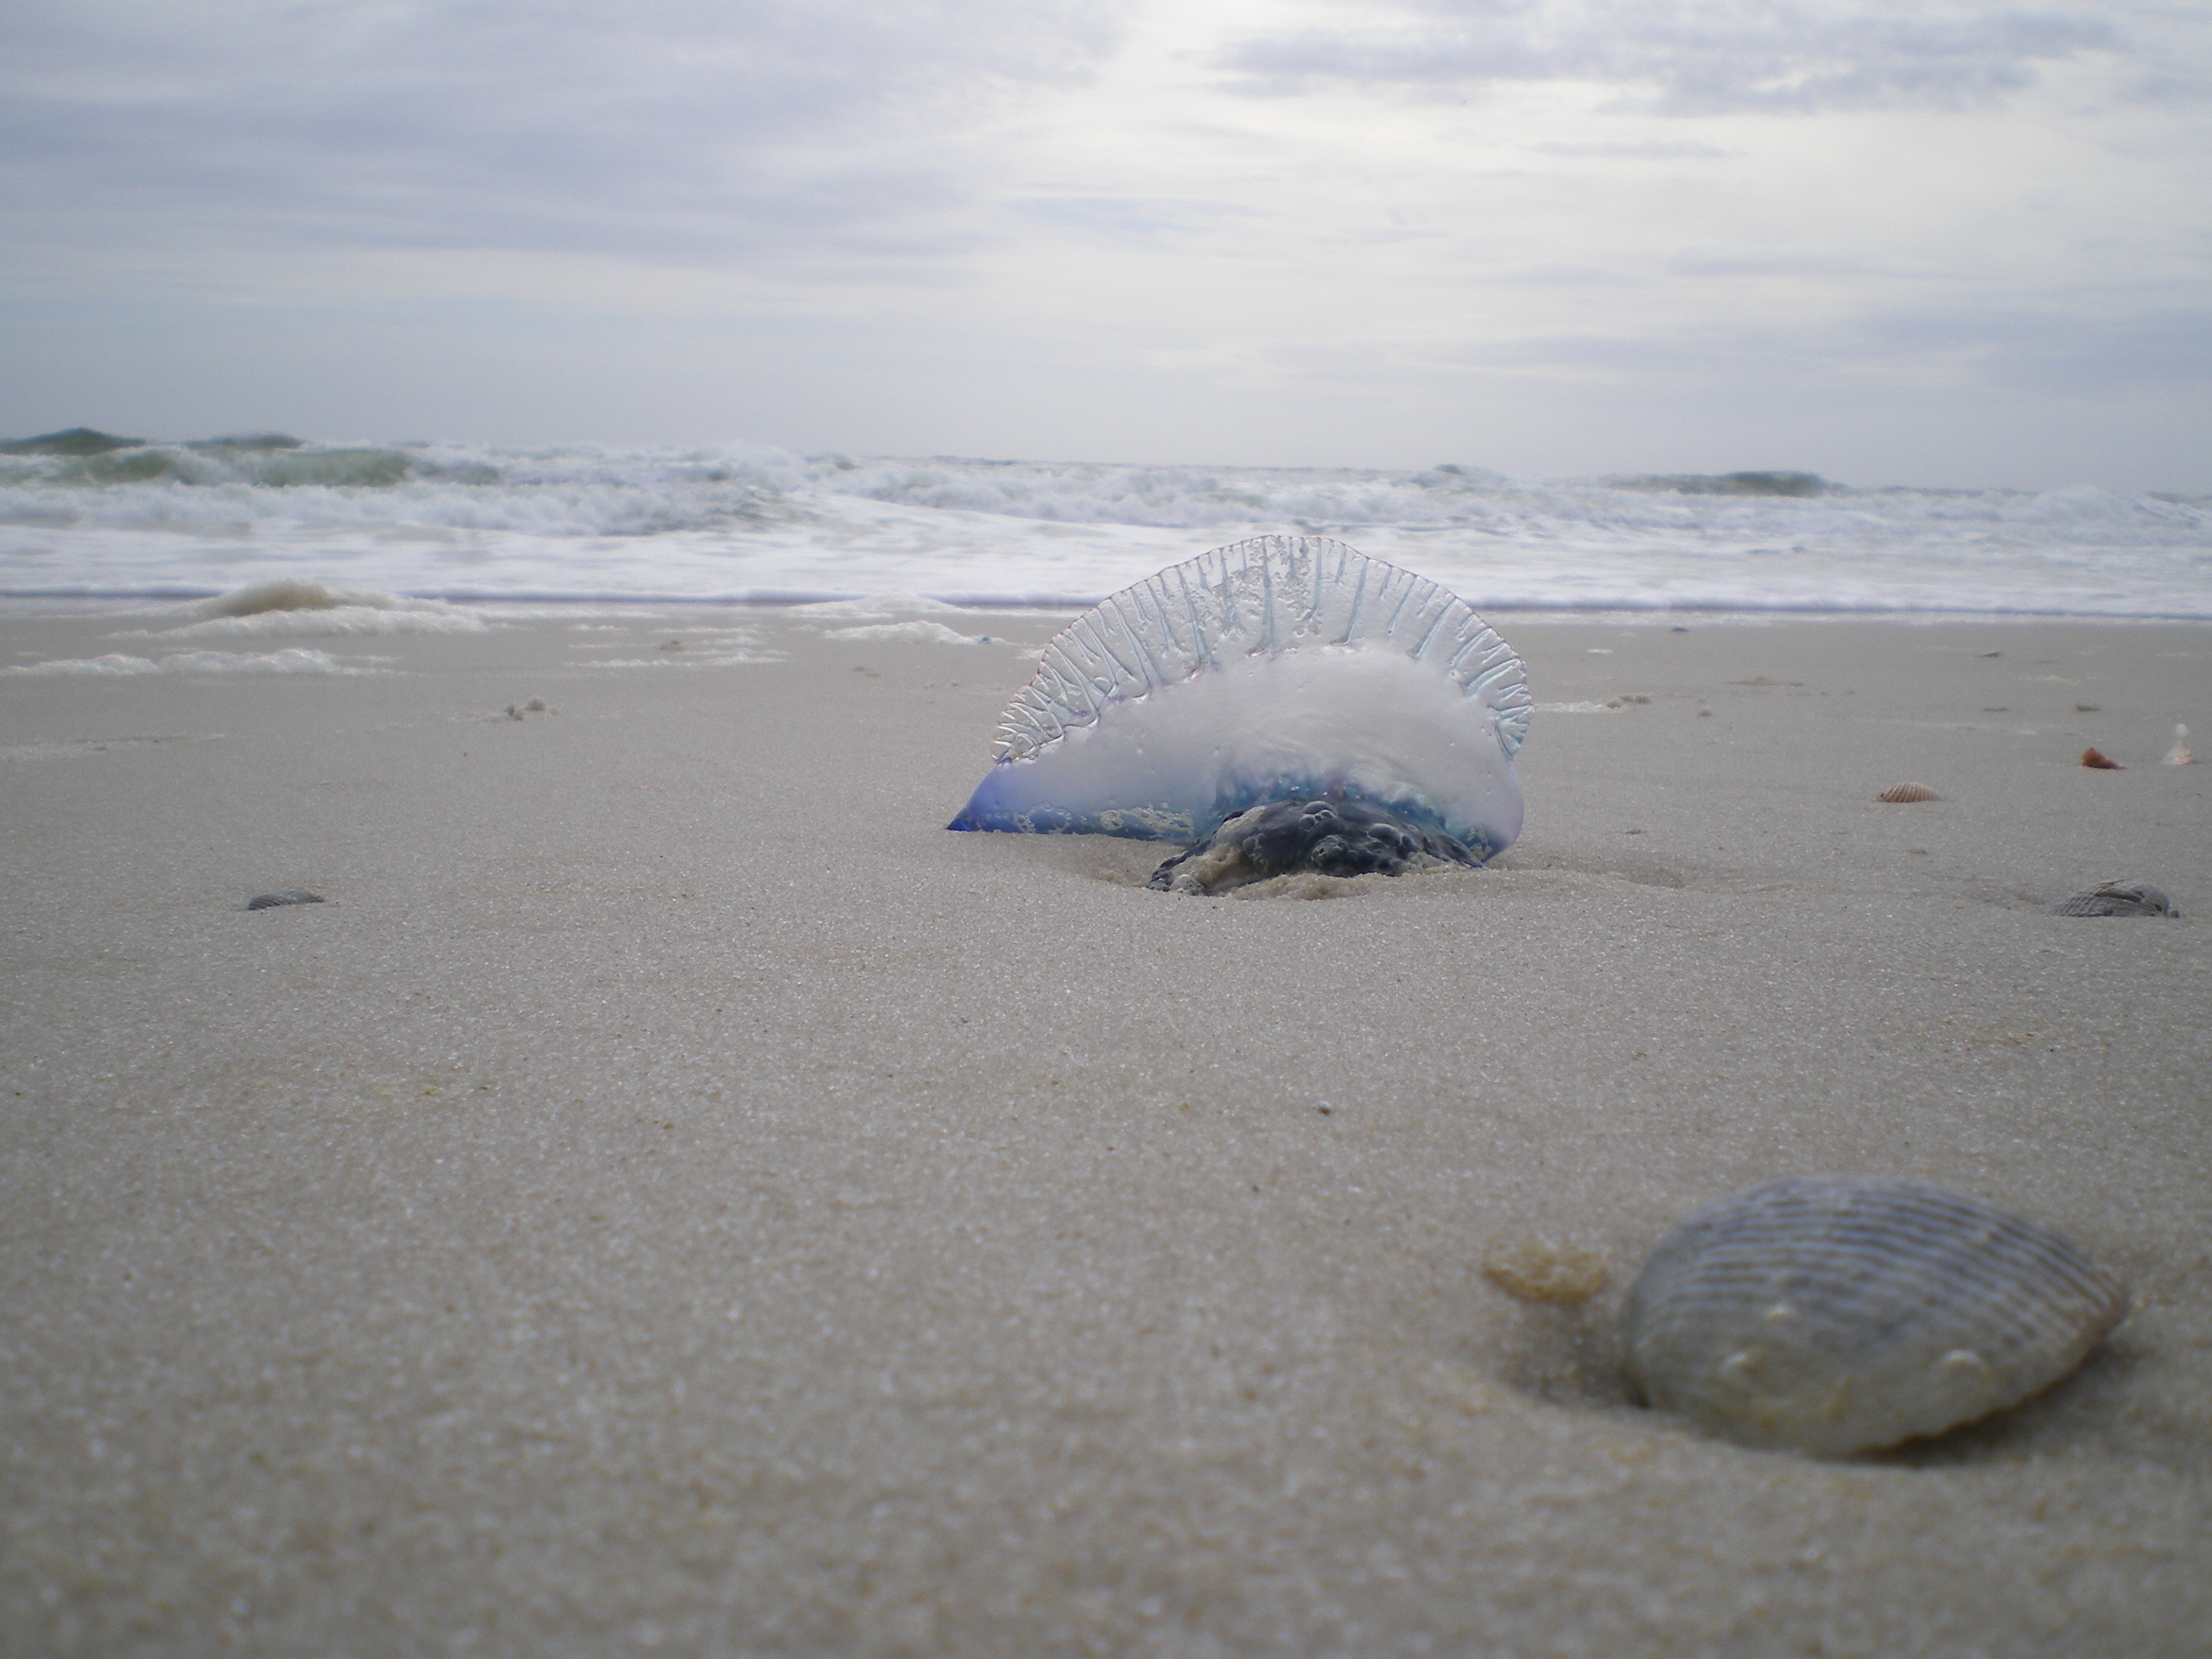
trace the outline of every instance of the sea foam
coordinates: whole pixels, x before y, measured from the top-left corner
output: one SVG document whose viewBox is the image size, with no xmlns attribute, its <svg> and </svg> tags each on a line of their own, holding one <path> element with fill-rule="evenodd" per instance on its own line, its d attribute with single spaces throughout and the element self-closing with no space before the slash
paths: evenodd
<svg viewBox="0 0 2212 1659">
<path fill-rule="evenodd" d="M 867 624 L 825 630 L 823 638 L 843 641 L 898 641 L 969 646 L 994 642 L 988 636 L 965 634 L 936 621 L 917 619 L 902 622 Z"/>
<path fill-rule="evenodd" d="M 172 614 L 189 619 L 177 626 L 144 632 L 170 638 L 387 635 L 407 634 L 483 634 L 491 626 L 480 612 L 433 600 L 409 599 L 371 590 L 332 587 L 306 580 L 280 579 L 260 583 L 181 609 Z"/>
<path fill-rule="evenodd" d="M 343 665 L 325 652 L 289 647 L 268 653 L 240 653 L 213 650 L 196 650 L 173 653 L 157 659 L 115 653 L 92 659 L 63 659 L 0 669 L 1 673 L 27 676 L 70 675 L 122 678 L 156 675 L 349 675 L 370 673 L 377 671 Z"/>
<path fill-rule="evenodd" d="M 1372 555 L 1424 570 L 1484 609 L 1990 613 L 2212 617 L 2212 500 L 2069 487 L 2044 491 L 1871 488 L 1784 471 L 1529 479 L 1458 464 L 1401 471 L 806 457 L 762 447 L 498 448 L 457 443 L 320 445 L 271 436 L 163 445 L 90 436 L 116 446 L 94 453 L 0 453 L 0 598 L 212 596 L 240 586 L 331 572 L 386 595 L 498 601 L 854 600 L 868 607 L 847 621 L 902 620 L 922 602 L 1080 607 L 1186 554 L 1196 530 L 1215 544 L 1263 533 L 1350 534 Z M 354 632 L 436 626 L 354 621 Z"/>
</svg>

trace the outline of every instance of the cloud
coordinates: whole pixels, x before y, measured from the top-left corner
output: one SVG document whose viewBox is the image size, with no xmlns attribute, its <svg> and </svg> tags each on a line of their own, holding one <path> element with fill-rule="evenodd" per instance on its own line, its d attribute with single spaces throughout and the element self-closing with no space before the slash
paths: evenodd
<svg viewBox="0 0 2212 1659">
<path fill-rule="evenodd" d="M 1735 159 L 1740 153 L 1720 146 L 1694 142 L 1539 142 L 1524 146 L 1531 152 L 1569 159 L 1673 161 Z"/>
<path fill-rule="evenodd" d="M 1202 233 L 1217 231 L 1224 224 L 1253 216 L 1251 210 L 1236 203 L 1213 198 L 1185 200 L 1160 198 L 1039 195 L 1012 199 L 1007 205 L 1025 218 L 1125 243 L 1156 245 Z"/>
<path fill-rule="evenodd" d="M 2174 306 L 2118 315 L 2097 307 L 2094 296 L 2079 296 L 2077 307 L 2021 302 L 1869 309 L 1836 318 L 1810 318 L 1793 327 L 1703 322 L 1627 335 L 1598 331 L 1540 335 L 1427 351 L 1426 361 L 1442 372 L 1474 368 L 1618 383 L 1638 381 L 1688 389 L 1721 381 L 1867 390 L 1939 385 L 2063 398 L 2101 398 L 2135 393 L 2195 393 L 2212 382 L 2212 307 Z"/>
<path fill-rule="evenodd" d="M 1974 378 L 2006 390 L 2073 397 L 2100 397 L 2148 388 L 2195 392 L 2212 385 L 2212 307 L 2180 306 L 2147 307 L 2132 314 L 2060 310 L 2017 305 L 1881 314 L 1863 319 L 1847 338 L 1869 359 L 1889 364 L 1950 363 Z"/>
<path fill-rule="evenodd" d="M 2137 47 L 2112 19 L 2148 8 L 2068 4 L 2035 9 L 1974 3 L 1929 6 L 1891 0 L 1401 0 L 1397 5 L 1348 8 L 1343 24 L 1287 35 L 1243 40 L 1219 58 L 1248 93 L 1285 94 L 1346 83 L 1457 91 L 1514 82 L 1583 82 L 1609 85 L 1653 112 L 1677 115 L 1824 111 L 1917 106 L 1957 109 L 1988 103 L 2035 83 L 2041 65 L 2099 54 L 2136 58 L 2148 73 L 2157 55 Z"/>
<path fill-rule="evenodd" d="M 1111 43 L 1112 29 L 1073 0 L 664 0 L 632 5 L 440 0 L 395 4 L 237 3 L 190 9 L 123 0 L 83 0 L 11 13 L 9 50 L 0 68 L 0 195 L 14 198 L 13 218 L 129 243 L 188 223 L 209 237 L 386 246 L 605 252 L 685 261 L 821 247 L 903 254 L 938 243 L 932 220 L 968 198 L 975 169 L 963 136 L 995 106 L 1031 89 L 1077 82 Z"/>
</svg>

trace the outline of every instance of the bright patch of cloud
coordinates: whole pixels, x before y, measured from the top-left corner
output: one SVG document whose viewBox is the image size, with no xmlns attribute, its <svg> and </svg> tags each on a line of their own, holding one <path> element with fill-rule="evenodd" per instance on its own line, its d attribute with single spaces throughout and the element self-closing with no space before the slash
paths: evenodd
<svg viewBox="0 0 2212 1659">
<path fill-rule="evenodd" d="M 2129 14 L 2155 15 L 2150 7 L 2066 5 L 2043 9 L 1984 5 L 1929 6 L 1886 0 L 1413 0 L 1408 3 L 1346 7 L 1335 19 L 1297 32 L 1239 40 L 1220 57 L 1249 91 L 1283 94 L 1328 84 L 1360 83 L 1461 91 L 1511 82 L 1589 82 L 1616 87 L 1631 103 L 1662 114 L 1703 115 L 1751 111 L 1793 113 L 1913 106 L 1957 109 L 1984 104 L 2034 84 L 2043 65 L 2094 55 L 2136 58 L 2147 68 L 2160 60 L 2128 29 Z"/>
<path fill-rule="evenodd" d="M 1079 81 L 1113 31 L 1071 0 L 913 0 L 891 8 L 859 0 L 674 0 L 631 6 L 425 0 L 389 5 L 221 3 L 188 9 L 130 0 L 88 0 L 12 16 L 0 83 L 0 173 L 20 220 L 106 221 L 118 240 L 144 240 L 149 225 L 191 222 L 214 234 L 385 246 L 591 251 L 680 260 L 835 247 L 848 255 L 903 254 L 944 242 L 943 215 L 973 191 L 960 135 L 1012 92 Z"/>
</svg>

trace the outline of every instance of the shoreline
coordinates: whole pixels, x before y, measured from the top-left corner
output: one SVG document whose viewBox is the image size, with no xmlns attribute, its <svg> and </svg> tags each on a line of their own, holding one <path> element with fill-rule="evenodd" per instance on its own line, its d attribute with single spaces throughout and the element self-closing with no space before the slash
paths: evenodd
<svg viewBox="0 0 2212 1659">
<path fill-rule="evenodd" d="M 465 590 L 359 592 L 378 600 L 441 605 L 486 614 L 540 612 L 580 615 L 591 611 L 758 611 L 771 615 L 841 606 L 913 614 L 939 608 L 980 614 L 1074 616 L 1109 596 L 1059 597 L 941 598 L 913 593 L 771 592 L 726 595 L 527 592 L 507 594 Z M 1963 608 L 1656 605 L 1645 607 L 1486 605 L 1468 602 L 1482 616 L 1534 623 L 1659 624 L 1695 619 L 1713 626 L 1786 623 L 1859 622 L 1904 625 L 2024 623 L 2212 625 L 2212 613 L 2154 612 L 2120 613 Z M 237 592 L 213 586 L 129 592 L 90 592 L 70 590 L 0 590 L 0 617 L 167 615 Z"/>
<path fill-rule="evenodd" d="M 0 676 L 0 854 L 14 895 L 3 1022 L 11 1479 L 0 1626 L 25 1651 L 416 1650 L 921 1653 L 1547 1652 L 2184 1655 L 2212 1615 L 2212 1131 L 2203 1115 L 2212 1065 L 2212 769 L 2156 764 L 2177 721 L 2212 734 L 2212 626 L 2199 623 L 1798 616 L 1676 633 L 1644 619 L 1485 611 L 1529 665 L 1540 711 L 1520 761 L 1528 828 L 1486 869 L 1334 884 L 1321 903 L 1146 893 L 1158 843 L 945 833 L 1052 623 L 1032 612 L 988 646 L 824 635 L 847 618 L 700 606 L 675 631 L 633 610 L 511 621 L 482 632 L 177 641 L 323 651 L 363 673 Z M 1643 1255 L 1695 1207 L 1765 1178 L 1815 1172 L 1930 1180 L 2057 1227 L 2134 1287 L 2136 1313 L 2075 1376 L 2027 1406 L 1936 1441 L 1837 1463 L 1727 1446 L 1626 1403 L 1610 1322 Z M 1483 1276 L 1486 1258 L 1530 1241 L 1605 1255 L 1607 1286 L 1582 1312 L 1516 1303 Z M 0 611 L 0 665 L 168 647 L 96 616 Z M 2101 878 L 2154 880 L 2186 921 L 2062 919 L 2048 905 Z M 286 887 L 329 902 L 246 914 L 250 895 Z M 1890 806 L 1874 795 L 1911 779 L 1943 799 Z"/>
</svg>

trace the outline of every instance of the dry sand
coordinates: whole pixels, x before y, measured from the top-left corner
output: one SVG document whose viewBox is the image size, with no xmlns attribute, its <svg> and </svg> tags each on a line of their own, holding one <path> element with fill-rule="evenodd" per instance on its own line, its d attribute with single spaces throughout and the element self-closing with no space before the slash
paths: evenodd
<svg viewBox="0 0 2212 1659">
<path fill-rule="evenodd" d="M 2156 765 L 2181 720 L 2212 750 L 2212 628 L 2053 623 L 1620 625 L 1498 616 L 1545 705 L 1651 701 L 1537 716 L 1522 761 L 1528 831 L 1492 869 L 1344 884 L 1326 902 L 1170 898 L 1140 887 L 1164 848 L 1123 842 L 945 834 L 1027 662 L 1006 646 L 831 640 L 789 614 L 547 618 L 475 636 L 290 641 L 380 674 L 0 676 L 0 825 L 4 827 L 5 1434 L 0 1646 L 19 1654 L 1868 1655 L 2202 1655 L 2212 1625 L 2212 768 Z M 2028 1407 L 1939 1441 L 1843 1463 L 1731 1448 L 1627 1404 L 1613 1373 L 1609 1322 L 1637 1263 L 1671 1224 L 1717 1194 L 1799 1171 L 1933 1180 L 2054 1224 L 2133 1283 L 2138 1310 L 2080 1375 Z M 1486 1253 L 1532 1240 L 1609 1254 L 1607 1288 L 1579 1310 L 1516 1304 L 1480 1271 Z M 0 664 L 131 651 L 116 617 L 0 618 Z M 2164 885 L 2185 921 L 2056 919 L 2053 900 L 2124 875 Z M 329 903 L 246 913 L 249 895 L 289 886 Z M 957 620 L 1040 644 L 1047 618 Z M 1911 779 L 1945 799 L 1888 807 L 1875 793 Z M 2093 742 L 2128 769 L 2083 770 Z"/>
</svg>

